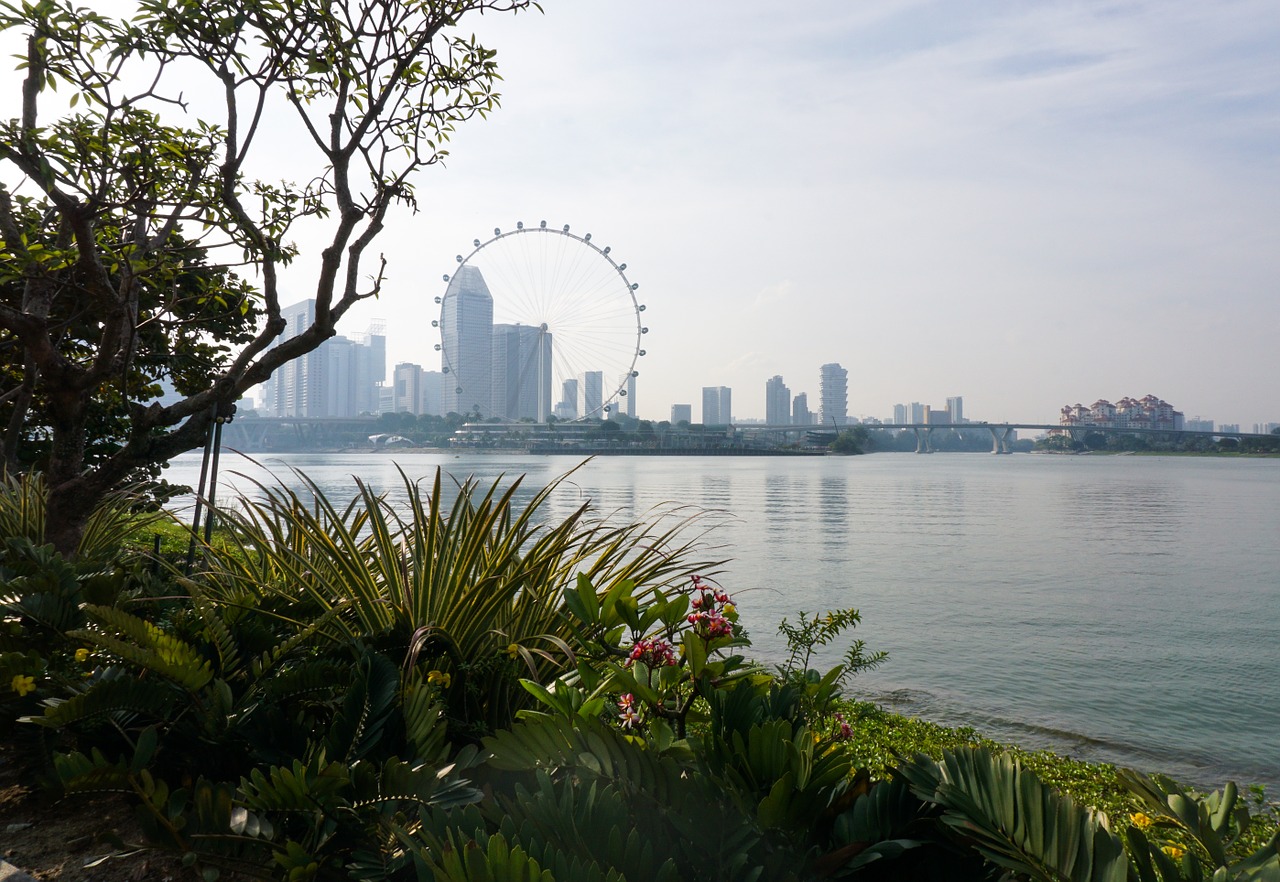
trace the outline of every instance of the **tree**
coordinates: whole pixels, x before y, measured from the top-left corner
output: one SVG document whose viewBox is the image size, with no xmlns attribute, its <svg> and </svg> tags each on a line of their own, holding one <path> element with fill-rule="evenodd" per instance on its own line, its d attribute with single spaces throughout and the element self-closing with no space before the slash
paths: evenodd
<svg viewBox="0 0 1280 882">
<path fill-rule="evenodd" d="M 842 429 L 828 446 L 831 451 L 840 454 L 858 455 L 864 452 L 864 446 L 868 441 L 868 430 L 862 426 L 855 426 L 847 429 Z"/>
<path fill-rule="evenodd" d="M 395 204 L 416 208 L 412 174 L 441 160 L 454 126 L 497 105 L 495 53 L 454 28 L 466 13 L 527 9 L 534 0 L 202 0 L 138 0 L 136 17 L 119 21 L 59 0 L 0 4 L 0 28 L 27 36 L 20 112 L 0 126 L 0 344 L 6 468 L 43 470 L 48 486 L 46 538 L 65 554 L 73 552 L 93 503 L 129 477 L 203 443 L 210 424 L 249 389 L 335 334 L 335 325 L 354 304 L 379 294 L 386 261 L 367 254 Z M 324 233 L 314 281 L 315 321 L 285 337 L 278 274 L 300 253 L 293 240 L 301 221 Z M 265 128 L 288 118 L 297 126 L 289 159 L 302 164 L 310 149 L 317 159 L 300 184 L 256 179 L 250 159 L 262 160 Z M 51 92 L 67 87 L 70 109 L 47 120 Z M 155 401 L 162 379 L 174 385 L 182 399 L 164 406 Z M 218 95 L 197 114 L 185 93 Z"/>
</svg>

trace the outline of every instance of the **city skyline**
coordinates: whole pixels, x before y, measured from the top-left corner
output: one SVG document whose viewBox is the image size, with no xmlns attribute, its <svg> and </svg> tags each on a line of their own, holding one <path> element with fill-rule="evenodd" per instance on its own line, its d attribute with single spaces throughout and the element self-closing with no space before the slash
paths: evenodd
<svg viewBox="0 0 1280 882">
<path fill-rule="evenodd" d="M 639 363 L 640 417 L 660 419 L 712 381 L 745 391 L 781 374 L 816 407 L 815 366 L 837 361 L 849 369 L 849 414 L 880 414 L 895 401 L 943 401 L 958 388 L 966 391 L 984 418 L 1055 421 L 1062 403 L 1121 389 L 1147 390 L 1220 422 L 1248 424 L 1280 418 L 1280 351 L 1270 339 L 1280 317 L 1274 282 L 1280 275 L 1280 171 L 1272 46 L 1280 39 L 1280 10 L 1269 4 L 1041 5 L 1020 8 L 930 3 L 809 4 L 779 25 L 773 5 L 746 1 L 728 23 L 714 8 L 627 9 L 569 2 L 548 6 L 545 15 L 483 21 L 505 78 L 503 106 L 489 120 L 459 129 L 448 165 L 421 185 L 449 210 L 398 219 L 413 248 L 392 258 L 384 302 L 410 315 L 443 287 L 419 282 L 450 271 L 454 253 L 493 228 L 546 221 L 592 232 L 626 262 L 648 305 L 648 356 Z M 608 33 L 634 33 L 626 53 L 615 52 Z M 721 366 L 698 377 L 688 367 L 699 356 Z M 518 169 L 504 160 L 512 144 L 523 146 Z M 764 406 L 740 395 L 743 415 Z"/>
<path fill-rule="evenodd" d="M 849 370 L 849 415 L 882 415 L 895 401 L 940 401 L 962 389 L 982 419 L 1054 422 L 1062 405 L 1128 390 L 1161 395 L 1187 414 L 1243 426 L 1280 420 L 1280 350 L 1272 339 L 1280 321 L 1280 161 L 1280 104 L 1274 48 L 1280 41 L 1280 6 L 1266 1 L 1145 3 L 946 4 L 938 0 L 816 0 L 778 17 L 776 4 L 745 0 L 732 8 L 659 1 L 643 6 L 558 0 L 542 14 L 479 17 L 473 24 L 503 73 L 502 107 L 452 134 L 448 160 L 416 178 L 419 212 L 393 211 L 375 247 L 388 258 L 380 296 L 346 315 L 337 331 L 350 337 L 376 317 L 388 321 L 388 364 L 415 363 L 434 371 L 442 280 L 474 240 L 517 223 L 568 225 L 610 246 L 644 294 L 647 356 L 638 363 L 638 417 L 659 420 L 711 381 L 740 390 L 739 411 L 764 415 L 762 383 L 779 374 L 817 410 L 816 366 L 837 361 Z M 300 140 L 268 113 L 263 134 L 280 147 L 249 172 L 266 180 L 294 180 Z M 281 278 L 297 300 L 306 298 L 321 250 L 305 222 L 297 227 L 298 257 Z M 11 94 L 22 74 L 6 69 Z M 192 115 L 208 104 L 192 92 Z"/>
<path fill-rule="evenodd" d="M 376 319 L 365 333 L 349 338 L 339 334 L 302 358 L 289 363 L 259 390 L 262 407 L 271 416 L 346 417 L 391 411 L 444 415 L 457 406 L 445 404 L 444 381 L 451 374 L 428 370 L 415 363 L 397 363 L 387 382 L 385 322 Z M 553 336 L 527 325 L 489 324 L 490 357 L 489 406 L 480 408 L 482 416 L 514 420 L 577 419 L 583 412 L 604 414 L 603 373 L 591 370 L 561 383 L 560 399 L 552 406 L 551 371 Z M 764 423 L 774 425 L 919 424 L 943 423 L 957 425 L 975 422 L 964 417 L 963 396 L 947 396 L 943 408 L 916 401 L 892 405 L 892 417 L 873 412 L 848 414 L 848 372 L 839 362 L 820 365 L 817 381 L 820 408 L 816 416 L 809 411 L 807 392 L 793 392 L 780 374 L 765 380 L 763 417 L 732 414 L 732 387 L 702 386 L 701 423 L 708 425 Z M 1157 403 L 1166 409 L 1169 427 L 1200 431 L 1240 432 L 1242 424 L 1176 413 L 1170 404 L 1148 393 L 1141 401 L 1125 396 L 1114 405 L 1102 397 L 1087 408 L 1080 403 L 1060 407 L 1061 424 L 1109 423 L 1114 414 Z M 492 301 L 480 271 L 469 269 L 451 281 L 451 291 L 459 305 L 450 311 L 457 326 L 471 296 L 478 299 L 481 314 L 492 315 Z M 283 307 L 287 338 L 301 332 L 314 318 L 314 301 L 309 299 Z M 614 400 L 610 411 L 659 423 L 655 416 L 637 415 L 635 375 L 627 377 L 626 394 Z M 671 406 L 671 422 L 692 421 L 691 405 L 677 402 Z M 1253 432 L 1266 435 L 1280 422 L 1254 422 Z M 439 346 L 446 352 L 461 348 L 457 341 Z M 478 341 L 485 338 L 479 327 L 472 330 Z M 541 369 L 530 368 L 541 360 Z"/>
</svg>

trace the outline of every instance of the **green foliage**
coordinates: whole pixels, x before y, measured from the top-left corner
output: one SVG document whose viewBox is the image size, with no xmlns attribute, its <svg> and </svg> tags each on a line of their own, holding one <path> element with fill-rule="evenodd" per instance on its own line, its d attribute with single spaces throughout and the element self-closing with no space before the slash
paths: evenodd
<svg viewBox="0 0 1280 882">
<path fill-rule="evenodd" d="M 402 473 L 404 500 L 394 507 L 362 482 L 352 503 L 340 509 L 309 481 L 310 505 L 285 487 L 262 487 L 260 500 L 243 500 L 220 514 L 231 552 L 205 551 L 212 568 L 205 578 L 219 597 L 255 596 L 288 606 L 302 616 L 334 615 L 320 633 L 337 642 L 369 638 L 403 664 L 449 675 L 448 706 L 461 734 L 473 737 L 506 725 L 534 699 L 519 685 L 520 675 L 545 683 L 572 664 L 571 631 L 560 609 L 566 588 L 582 577 L 595 580 L 607 591 L 643 582 L 656 592 L 697 565 L 694 541 L 679 537 L 689 521 L 605 525 L 590 519 L 585 504 L 554 525 L 539 522 L 542 510 L 563 479 L 550 483 L 522 507 L 516 503 L 521 481 L 482 488 L 470 479 L 457 486 L 450 506 L 443 472 L 437 471 L 429 490 Z"/>
<path fill-rule="evenodd" d="M 89 566 L 100 566 L 105 562 L 115 560 L 128 537 L 155 524 L 172 523 L 172 515 L 157 509 L 148 510 L 150 485 L 131 485 L 107 494 L 91 509 L 74 556 Z M 6 471 L 0 478 L 0 537 L 12 538 L 23 537 L 36 546 L 44 545 L 48 488 L 43 475 L 38 472 L 11 474 Z"/>
<path fill-rule="evenodd" d="M 1128 861 L 1121 839 L 1109 830 L 1106 818 L 1053 791 L 1015 760 L 980 749 L 944 752 L 941 763 L 922 755 L 899 769 L 916 796 L 943 808 L 942 823 L 970 842 L 987 860 L 1018 875 L 1046 882 L 1104 880 L 1123 882 L 1128 876 Z"/>
<path fill-rule="evenodd" d="M 866 446 L 869 442 L 869 435 L 867 429 L 860 426 L 840 430 L 833 441 L 827 447 L 834 453 L 846 455 L 858 455 L 863 453 Z"/>
<path fill-rule="evenodd" d="M 854 607 L 828 612 L 810 619 L 806 611 L 798 612 L 799 622 L 793 626 L 784 616 L 777 631 L 785 637 L 788 649 L 788 659 L 777 669 L 783 681 L 801 687 L 805 713 L 811 720 L 828 712 L 832 703 L 841 693 L 848 679 L 862 671 L 874 668 L 884 663 L 888 657 L 884 651 L 868 653 L 863 640 L 852 641 L 842 656 L 842 662 L 823 674 L 810 668 L 814 652 L 820 647 L 829 645 L 845 631 L 856 627 L 861 621 L 860 613 Z"/>
<path fill-rule="evenodd" d="M 1274 831 L 1266 842 L 1251 852 L 1243 847 L 1258 820 L 1252 816 L 1236 785 L 1229 781 L 1223 790 L 1200 796 L 1188 793 L 1171 780 L 1162 776 L 1148 776 L 1129 770 L 1120 772 L 1121 781 L 1142 800 L 1154 818 L 1145 813 L 1135 814 L 1134 825 L 1128 832 L 1129 846 L 1140 882 L 1189 882 L 1206 878 L 1230 880 L 1280 880 L 1280 829 Z"/>
</svg>

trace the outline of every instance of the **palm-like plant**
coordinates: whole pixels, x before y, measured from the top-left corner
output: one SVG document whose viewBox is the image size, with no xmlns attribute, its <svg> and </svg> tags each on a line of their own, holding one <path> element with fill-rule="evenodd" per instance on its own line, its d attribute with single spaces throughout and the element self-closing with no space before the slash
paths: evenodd
<svg viewBox="0 0 1280 882">
<path fill-rule="evenodd" d="M 394 505 L 385 496 L 357 479 L 357 496 L 343 507 L 334 503 L 310 480 L 300 475 L 310 500 L 285 487 L 258 484 L 259 499 L 244 499 L 219 514 L 230 535 L 226 554 L 208 547 L 210 589 L 229 599 L 247 592 L 288 598 L 299 615 L 319 616 L 342 607 L 324 632 L 336 640 L 364 639 L 402 659 L 405 665 L 430 667 L 450 676 L 450 712 L 487 732 L 510 723 L 516 710 L 533 700 L 518 684 L 520 674 L 546 683 L 572 659 L 570 632 L 560 609 L 564 589 L 584 573 L 603 594 L 625 579 L 655 590 L 683 582 L 693 570 L 714 570 L 722 561 L 698 559 L 701 536 L 686 534 L 692 517 L 675 511 L 651 521 L 610 524 L 591 517 L 587 502 L 556 523 L 542 522 L 543 506 L 568 475 L 551 482 L 522 507 L 518 503 L 519 477 L 503 489 L 501 478 L 486 489 L 471 479 L 458 483 L 452 504 L 446 509 L 445 475 L 438 469 L 428 490 L 401 471 L 405 500 Z"/>
</svg>

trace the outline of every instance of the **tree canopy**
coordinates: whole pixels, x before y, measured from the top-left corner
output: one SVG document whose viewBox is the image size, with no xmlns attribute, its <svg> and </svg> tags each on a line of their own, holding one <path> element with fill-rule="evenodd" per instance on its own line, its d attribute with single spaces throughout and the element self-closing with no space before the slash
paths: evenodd
<svg viewBox="0 0 1280 882">
<path fill-rule="evenodd" d="M 49 484 L 47 539 L 65 552 L 73 551 L 91 503 L 130 477 L 201 443 L 214 416 L 283 364 L 320 346 L 351 306 L 380 293 L 385 261 L 369 252 L 395 204 L 416 208 L 413 173 L 440 161 L 456 124 L 491 111 L 498 101 L 495 53 L 456 27 L 466 14 L 536 7 L 532 0 L 138 0 L 133 18 L 112 18 L 61 0 L 0 4 L 0 28 L 26 36 L 20 108 L 0 124 L 0 397 L 6 470 L 40 469 Z M 300 295 L 315 298 L 315 321 L 306 328 L 287 328 L 281 313 L 280 271 L 298 256 L 297 226 L 305 221 L 324 232 L 312 289 Z M 286 149 L 300 183 L 259 179 L 254 161 Z M 267 129 L 287 117 L 298 134 L 287 144 L 273 143 Z M 157 402 L 161 381 L 175 388 L 181 400 Z"/>
</svg>

